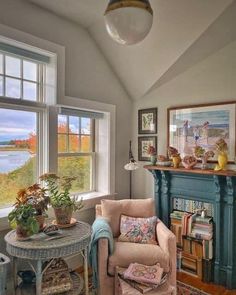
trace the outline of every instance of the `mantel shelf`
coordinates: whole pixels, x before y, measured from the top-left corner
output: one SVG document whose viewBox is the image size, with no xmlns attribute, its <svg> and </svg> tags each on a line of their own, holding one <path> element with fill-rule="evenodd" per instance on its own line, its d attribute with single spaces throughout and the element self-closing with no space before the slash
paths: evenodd
<svg viewBox="0 0 236 295">
<path fill-rule="evenodd" d="M 150 170 L 170 171 L 177 172 L 186 173 L 201 174 L 208 175 L 212 175 L 231 176 L 236 176 L 236 171 L 234 170 L 222 170 L 218 171 L 211 169 L 198 169 L 200 168 L 187 169 L 183 167 L 175 168 L 170 166 L 152 165 L 144 165 L 144 168 Z"/>
</svg>

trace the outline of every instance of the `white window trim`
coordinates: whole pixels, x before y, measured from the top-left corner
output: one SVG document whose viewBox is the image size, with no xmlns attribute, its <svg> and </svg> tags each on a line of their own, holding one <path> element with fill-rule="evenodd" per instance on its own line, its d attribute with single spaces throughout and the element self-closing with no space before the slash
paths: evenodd
<svg viewBox="0 0 236 295">
<path fill-rule="evenodd" d="M 50 57 L 50 63 L 46 67 L 46 76 L 50 79 L 47 79 L 46 84 L 46 98 L 49 103 L 54 104 L 58 98 L 63 98 L 65 94 L 65 47 L 49 41 L 36 37 L 32 35 L 10 27 L 2 24 L 0 24 L 0 41 L 20 47 L 24 49 L 31 50 L 37 53 L 44 54 Z"/>
<path fill-rule="evenodd" d="M 60 106 L 75 108 L 90 111 L 102 112 L 104 115 L 102 119 L 97 120 L 96 128 L 95 133 L 99 134 L 99 136 L 95 136 L 96 154 L 97 152 L 95 168 L 96 170 L 95 172 L 96 178 L 95 182 L 97 186 L 95 187 L 95 191 L 99 193 L 103 193 L 105 195 L 114 195 L 115 191 L 115 135 L 116 107 L 115 105 L 103 103 L 92 100 L 87 100 L 68 96 L 64 96 L 63 100 L 59 101 Z M 50 171 L 57 172 L 57 152 L 57 146 L 53 147 L 53 143 L 49 142 L 51 162 Z M 57 132 L 56 125 L 51 125 L 52 130 L 50 130 L 50 141 L 55 143 L 55 136 L 57 136 Z M 54 110 L 54 117 L 57 112 L 58 111 Z"/>
<path fill-rule="evenodd" d="M 46 98 L 50 105 L 47 112 L 45 121 L 50 121 L 51 124 L 47 124 L 48 128 L 44 139 L 45 143 L 43 147 L 46 152 L 48 166 L 44 167 L 45 171 L 57 171 L 57 141 L 51 139 L 51 134 L 57 134 L 57 112 L 54 106 L 56 101 L 60 105 L 69 106 L 73 108 L 78 108 L 91 111 L 100 111 L 104 113 L 104 119 L 100 120 L 97 127 L 103 139 L 96 142 L 99 152 L 99 156 L 96 164 L 97 170 L 97 177 L 96 182 L 99 183 L 95 192 L 84 195 L 85 208 L 81 210 L 92 208 L 97 203 L 99 203 L 101 198 L 114 198 L 115 192 L 115 135 L 116 109 L 115 105 L 102 103 L 92 100 L 86 100 L 73 97 L 65 96 L 65 47 L 4 25 L 0 24 L 0 41 L 18 42 L 20 47 L 29 49 L 29 46 L 32 46 L 32 50 L 36 52 L 36 48 L 39 48 L 39 54 L 44 50 L 46 54 L 51 55 L 51 61 L 46 70 L 46 76 L 50 78 L 46 83 Z M 12 208 L 0 209 L 0 230 L 9 229 L 9 225 L 6 217 Z M 32 107 L 36 106 L 34 102 L 28 102 L 32 103 Z M 14 104 L 13 98 L 9 104 Z M 22 106 L 26 103 L 22 100 Z M 40 106 L 45 107 L 45 105 Z"/>
</svg>

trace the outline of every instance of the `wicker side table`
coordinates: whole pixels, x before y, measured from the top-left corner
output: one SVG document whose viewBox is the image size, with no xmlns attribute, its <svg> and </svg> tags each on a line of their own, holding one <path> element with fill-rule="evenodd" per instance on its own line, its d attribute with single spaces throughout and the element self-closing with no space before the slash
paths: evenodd
<svg viewBox="0 0 236 295">
<path fill-rule="evenodd" d="M 59 239 L 49 240 L 40 234 L 34 236 L 30 239 L 26 241 L 20 241 L 16 240 L 16 235 L 15 230 L 11 231 L 5 236 L 6 246 L 7 251 L 13 258 L 13 262 L 14 282 L 15 290 L 17 287 L 17 258 L 25 259 L 37 262 L 35 267 L 29 262 L 36 275 L 36 295 L 41 295 L 42 282 L 42 278 L 44 270 L 42 270 L 42 263 L 47 260 L 79 254 L 83 255 L 84 265 L 84 273 L 85 287 L 86 295 L 90 294 L 89 293 L 88 286 L 88 266 L 87 262 L 88 252 L 88 248 L 91 236 L 91 227 L 89 224 L 82 222 L 78 222 L 76 226 L 66 229 L 62 230 L 62 234 L 65 234 L 65 236 Z"/>
</svg>

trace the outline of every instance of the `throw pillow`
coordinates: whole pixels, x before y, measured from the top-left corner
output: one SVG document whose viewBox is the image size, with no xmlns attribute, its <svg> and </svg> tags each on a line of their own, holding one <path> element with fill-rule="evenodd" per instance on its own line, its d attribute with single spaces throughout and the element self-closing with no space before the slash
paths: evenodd
<svg viewBox="0 0 236 295">
<path fill-rule="evenodd" d="M 140 217 L 145 217 L 154 216 L 155 214 L 155 208 L 154 199 L 150 198 L 146 199 L 135 199 L 129 200 L 131 199 L 115 200 L 102 200 L 101 203 L 102 216 L 105 217 L 109 218 L 110 222 L 110 224 L 113 234 L 113 236 L 117 238 L 120 234 L 120 219 L 122 214 L 127 216 Z"/>
<path fill-rule="evenodd" d="M 156 233 L 156 228 L 157 218 L 156 216 L 145 218 L 141 218 L 139 217 L 137 218 L 124 215 L 121 215 L 120 226 L 120 231 L 121 233 L 117 241 L 128 242 L 140 243 L 147 244 L 157 244 Z"/>
</svg>

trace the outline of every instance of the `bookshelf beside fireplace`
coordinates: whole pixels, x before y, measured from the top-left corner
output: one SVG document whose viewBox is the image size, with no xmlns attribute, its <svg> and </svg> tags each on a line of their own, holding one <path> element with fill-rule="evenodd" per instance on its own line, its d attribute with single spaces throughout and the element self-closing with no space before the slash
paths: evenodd
<svg viewBox="0 0 236 295">
<path fill-rule="evenodd" d="M 236 171 L 230 170 L 220 171 L 195 169 L 189 170 L 182 168 L 178 168 L 146 165 L 144 168 L 150 171 L 154 178 L 156 210 L 158 216 L 166 225 L 170 227 L 170 215 L 173 210 L 173 203 L 174 198 L 178 198 L 211 204 L 214 212 L 214 236 L 213 240 L 214 246 L 212 274 L 213 280 L 216 284 L 220 284 L 225 286 L 229 289 L 236 289 Z"/>
</svg>

